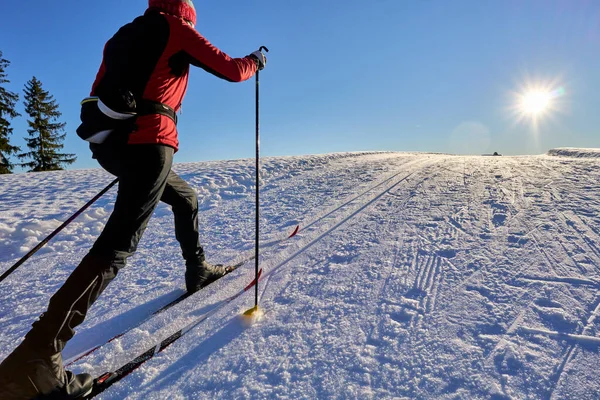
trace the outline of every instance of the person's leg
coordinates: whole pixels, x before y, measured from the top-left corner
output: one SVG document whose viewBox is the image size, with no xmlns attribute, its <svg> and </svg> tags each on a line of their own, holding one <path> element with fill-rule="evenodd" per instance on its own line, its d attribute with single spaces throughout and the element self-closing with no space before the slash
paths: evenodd
<svg viewBox="0 0 600 400">
<path fill-rule="evenodd" d="M 83 321 L 90 306 L 125 265 L 127 258 L 134 253 L 150 218 L 164 191 L 172 163 L 173 149 L 158 145 L 128 146 L 127 155 L 123 157 L 123 167 L 119 177 L 119 187 L 114 209 L 103 230 L 90 251 L 55 295 L 51 298 L 48 310 L 33 327 L 31 334 L 36 337 L 36 342 L 52 345 L 57 352 L 61 351 L 74 333 L 73 328 Z M 52 344 L 47 342 L 48 338 L 53 338 Z"/>
<path fill-rule="evenodd" d="M 193 293 L 229 272 L 230 268 L 219 265 L 213 265 L 206 262 L 204 251 L 199 241 L 198 222 L 198 202 L 196 193 L 186 182 L 171 170 L 161 201 L 171 205 L 174 215 L 176 237 L 180 244 L 183 257 L 186 262 L 186 271 L 185 275 L 186 287 L 189 293 Z"/>
<path fill-rule="evenodd" d="M 171 171 L 168 177 L 166 186 L 161 200 L 172 207 L 174 217 L 176 238 L 180 244 L 183 258 L 186 260 L 186 265 L 199 265 L 205 260 L 204 251 L 199 241 L 198 220 L 198 201 L 196 193 L 183 179 L 178 176 L 175 172 Z"/>
<path fill-rule="evenodd" d="M 68 341 L 74 334 L 74 328 L 84 320 L 89 308 L 125 264 L 127 259 L 135 250 L 153 211 L 163 194 L 172 163 L 173 149 L 158 145 L 127 146 L 126 154 L 119 160 L 111 159 L 98 160 L 119 174 L 119 188 L 113 212 L 108 220 L 104 229 L 92 248 L 64 284 L 51 299 L 47 310 L 33 326 L 23 342 L 0 366 L 0 373 L 10 375 L 21 382 L 30 390 L 45 393 L 49 391 L 49 385 L 66 385 L 68 378 L 60 359 L 60 353 Z M 42 359 L 31 359 L 32 355 L 43 355 Z"/>
</svg>

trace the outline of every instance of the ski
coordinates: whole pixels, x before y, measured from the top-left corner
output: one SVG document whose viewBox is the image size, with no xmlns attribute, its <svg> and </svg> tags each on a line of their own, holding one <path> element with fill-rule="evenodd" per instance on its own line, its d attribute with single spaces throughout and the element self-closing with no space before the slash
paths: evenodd
<svg viewBox="0 0 600 400">
<path fill-rule="evenodd" d="M 104 373 L 96 378 L 91 392 L 83 398 L 90 399 L 96 396 L 137 369 L 143 364 L 165 349 L 195 327 L 205 321 L 223 307 L 236 299 L 256 285 L 262 274 L 262 268 L 258 276 L 248 285 L 244 289 L 224 300 L 209 311 L 183 328 L 177 331 L 122 366 L 114 371 Z"/>
<path fill-rule="evenodd" d="M 70 359 L 65 364 L 65 368 L 93 353 L 103 346 L 125 335 L 134 329 L 142 325 L 159 314 L 171 308 L 197 293 L 201 291 L 193 293 L 186 292 L 149 314 L 138 323 L 117 334 L 105 342 L 96 346 L 77 355 Z M 233 268 L 222 277 L 224 277 L 245 263 L 239 263 L 230 267 Z M 206 286 L 207 288 L 210 284 Z"/>
<path fill-rule="evenodd" d="M 140 322 L 120 333 L 114 336 L 105 342 L 87 350 L 82 352 L 66 361 L 65 367 L 69 367 L 69 366 L 93 353 L 103 346 L 115 340 L 120 338 L 128 333 L 132 330 L 142 325 L 157 315 L 175 306 L 198 292 L 191 294 L 186 292 L 175 299 L 162 306 L 144 318 Z M 297 225 L 290 235 L 264 244 L 260 247 L 265 248 L 272 247 L 282 243 L 298 234 L 301 225 Z M 253 254 L 243 258 L 239 261 L 231 266 L 232 269 L 229 273 L 233 272 L 238 268 L 250 261 L 255 259 L 255 255 Z"/>
<path fill-rule="evenodd" d="M 176 305 L 189 297 L 194 294 L 184 293 L 177 298 L 163 306 L 157 310 L 152 313 L 149 317 L 150 318 Z M 299 231 L 300 227 L 298 224 L 293 231 L 289 236 L 266 243 L 261 246 L 261 248 L 268 248 L 280 244 L 285 241 L 295 236 Z M 236 263 L 230 266 L 231 269 L 228 274 L 234 271 L 238 268 L 247 263 L 255 259 L 255 255 L 254 254 L 244 258 Z"/>
<path fill-rule="evenodd" d="M 280 244 L 297 235 L 301 226 L 297 224 L 294 230 L 289 236 L 279 239 L 274 240 L 260 245 L 261 249 L 269 248 Z M 234 267 L 240 266 L 246 263 L 255 259 L 257 255 L 253 254 L 248 256 L 232 266 Z"/>
<path fill-rule="evenodd" d="M 194 294 L 185 293 L 153 312 L 150 316 L 151 317 L 160 313 L 176 305 L 182 301 Z M 300 227 L 298 224 L 293 231 L 289 236 L 266 243 L 261 245 L 261 248 L 267 248 L 275 246 L 289 239 L 294 237 L 299 231 Z M 233 265 L 229 266 L 231 269 L 228 274 L 234 271 L 238 268 L 247 263 L 255 259 L 255 255 L 253 254 L 242 259 Z"/>
</svg>

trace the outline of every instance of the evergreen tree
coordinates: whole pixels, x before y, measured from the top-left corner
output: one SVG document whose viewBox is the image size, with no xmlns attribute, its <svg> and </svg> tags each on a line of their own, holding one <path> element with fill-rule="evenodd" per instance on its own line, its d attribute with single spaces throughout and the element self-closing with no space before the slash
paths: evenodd
<svg viewBox="0 0 600 400">
<path fill-rule="evenodd" d="M 9 61 L 3 58 L 2 52 L 0 50 L 0 174 L 12 173 L 12 165 L 7 157 L 18 152 L 21 148 L 11 145 L 9 139 L 13 129 L 10 125 L 8 118 L 15 118 L 20 115 L 16 112 L 15 108 L 19 95 L 5 89 L 3 85 L 10 82 L 6 77 L 5 69 L 10 65 Z"/>
<path fill-rule="evenodd" d="M 41 82 L 34 76 L 25 86 L 25 101 L 26 111 L 30 118 L 28 122 L 30 129 L 28 129 L 29 136 L 26 140 L 28 147 L 31 151 L 17 155 L 21 159 L 31 159 L 31 161 L 22 163 L 21 165 L 30 168 L 30 172 L 62 170 L 63 165 L 75 162 L 76 158 L 74 154 L 62 154 L 58 152 L 64 147 L 62 143 L 66 135 L 64 131 L 65 123 L 56 122 L 61 115 L 58 110 L 58 106 L 52 95 L 42 89 Z"/>
</svg>

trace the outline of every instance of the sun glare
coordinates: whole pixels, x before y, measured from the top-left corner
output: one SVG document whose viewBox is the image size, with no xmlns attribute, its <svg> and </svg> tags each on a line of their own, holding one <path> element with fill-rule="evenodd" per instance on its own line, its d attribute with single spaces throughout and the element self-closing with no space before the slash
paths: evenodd
<svg viewBox="0 0 600 400">
<path fill-rule="evenodd" d="M 535 116 L 542 114 L 550 108 L 553 97 L 551 92 L 543 90 L 534 90 L 525 93 L 521 96 L 520 107 L 523 113 L 528 114 Z"/>
<path fill-rule="evenodd" d="M 511 108 L 516 122 L 530 124 L 536 132 L 541 123 L 546 120 L 555 118 L 557 113 L 563 111 L 564 101 L 565 89 L 556 82 L 540 82 L 536 83 L 530 82 L 524 84 L 517 92 L 513 92 L 513 102 Z"/>
</svg>

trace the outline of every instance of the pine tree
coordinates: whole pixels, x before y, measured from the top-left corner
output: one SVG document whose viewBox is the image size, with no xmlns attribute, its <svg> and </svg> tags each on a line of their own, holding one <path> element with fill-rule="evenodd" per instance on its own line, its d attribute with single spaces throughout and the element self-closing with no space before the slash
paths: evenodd
<svg viewBox="0 0 600 400">
<path fill-rule="evenodd" d="M 31 161 L 22 163 L 20 165 L 30 168 L 30 172 L 62 170 L 63 165 L 75 162 L 76 158 L 74 154 L 62 154 L 58 152 L 64 147 L 62 143 L 66 135 L 64 131 L 65 123 L 56 122 L 62 114 L 58 110 L 58 106 L 52 95 L 42 89 L 41 82 L 34 76 L 25 86 L 25 101 L 26 111 L 30 118 L 28 122 L 30 129 L 27 130 L 30 137 L 25 139 L 28 147 L 31 151 L 17 155 L 21 159 L 31 159 Z"/>
<path fill-rule="evenodd" d="M 12 165 L 7 157 L 20 151 L 19 147 L 11 145 L 9 140 L 13 130 L 7 118 L 15 118 L 20 115 L 16 112 L 15 108 L 19 95 L 5 89 L 2 85 L 10 82 L 7 78 L 5 70 L 10 64 L 9 60 L 4 59 L 0 50 L 0 174 L 12 173 Z"/>
</svg>

